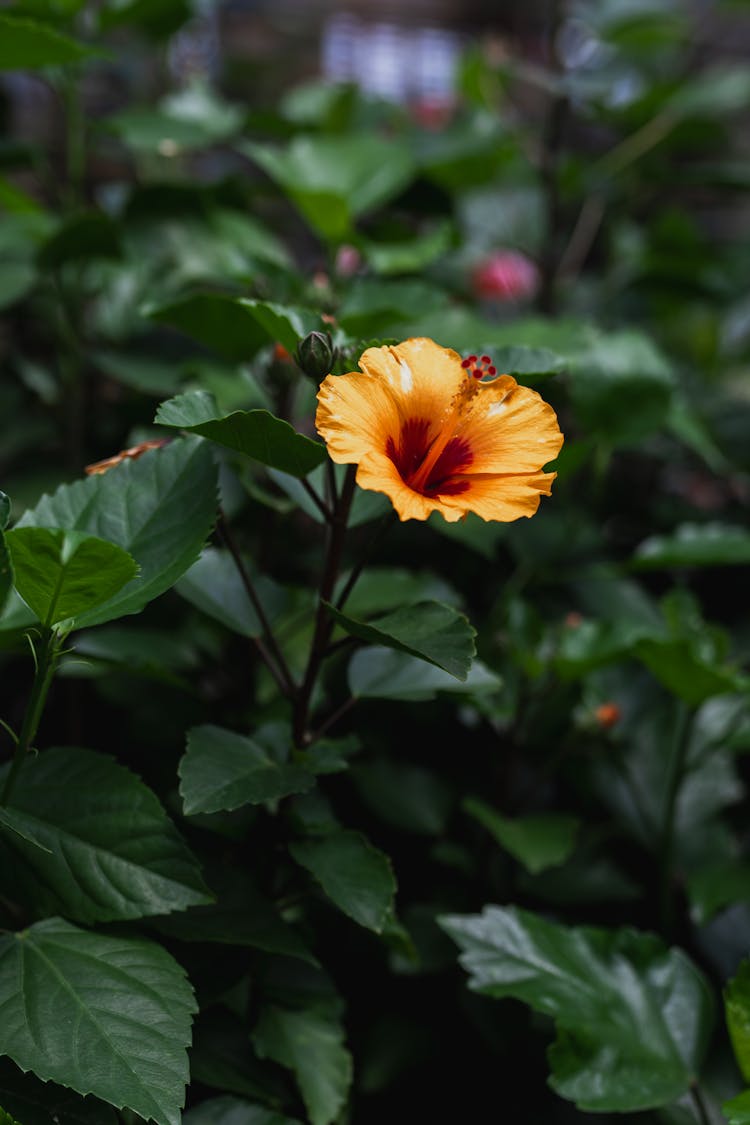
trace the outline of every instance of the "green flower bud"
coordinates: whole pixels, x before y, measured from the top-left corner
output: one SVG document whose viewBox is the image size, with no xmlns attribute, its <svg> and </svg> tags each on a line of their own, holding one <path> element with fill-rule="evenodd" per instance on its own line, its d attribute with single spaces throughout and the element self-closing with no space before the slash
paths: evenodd
<svg viewBox="0 0 750 1125">
<path fill-rule="evenodd" d="M 330 372 L 334 361 L 334 347 L 330 334 L 319 331 L 312 331 L 300 341 L 296 356 L 296 361 L 301 370 L 312 379 L 319 383 Z"/>
</svg>

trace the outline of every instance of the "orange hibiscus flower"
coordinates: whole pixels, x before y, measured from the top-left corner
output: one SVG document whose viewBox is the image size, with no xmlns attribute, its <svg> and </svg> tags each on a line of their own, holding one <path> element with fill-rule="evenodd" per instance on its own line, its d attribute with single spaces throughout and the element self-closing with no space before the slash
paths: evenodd
<svg viewBox="0 0 750 1125">
<path fill-rule="evenodd" d="M 334 462 L 358 464 L 356 482 L 363 488 L 387 494 L 401 520 L 427 519 L 434 510 L 453 523 L 472 511 L 485 520 L 509 521 L 536 513 L 541 495 L 549 495 L 555 475 L 540 470 L 559 453 L 563 440 L 554 410 L 533 390 L 520 385 L 509 375 L 496 376 L 487 356 L 466 359 L 426 338 L 414 338 L 394 346 L 367 349 L 360 358 L 361 372 L 326 377 L 319 388 L 316 425 Z"/>
</svg>

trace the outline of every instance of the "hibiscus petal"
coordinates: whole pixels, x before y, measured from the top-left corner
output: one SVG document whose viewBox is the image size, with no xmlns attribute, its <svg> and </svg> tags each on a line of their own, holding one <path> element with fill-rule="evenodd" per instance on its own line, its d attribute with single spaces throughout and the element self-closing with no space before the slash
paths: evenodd
<svg viewBox="0 0 750 1125">
<path fill-rule="evenodd" d="M 536 513 L 542 495 L 550 496 L 552 484 L 557 474 L 538 472 L 529 474 L 518 474 L 473 476 L 468 474 L 463 478 L 470 484 L 466 491 L 454 496 L 447 495 L 442 498 L 443 506 L 463 514 L 470 511 L 486 521 L 510 522 L 522 517 L 530 517 Z"/>
<path fill-rule="evenodd" d="M 440 497 L 429 497 L 415 491 L 405 484 L 392 461 L 384 454 L 373 452 L 363 459 L 358 468 L 356 478 L 357 484 L 364 489 L 385 493 L 390 499 L 397 514 L 402 521 L 410 519 L 426 520 L 433 511 L 438 511 L 449 522 L 456 522 L 464 516 L 464 509 L 447 507 Z"/>
<path fill-rule="evenodd" d="M 520 385 L 510 376 L 504 375 L 492 383 L 484 385 L 472 399 L 465 417 L 456 433 L 469 444 L 473 455 L 471 472 L 512 474 L 537 471 L 556 457 L 563 443 L 555 412 L 536 391 Z"/>
</svg>

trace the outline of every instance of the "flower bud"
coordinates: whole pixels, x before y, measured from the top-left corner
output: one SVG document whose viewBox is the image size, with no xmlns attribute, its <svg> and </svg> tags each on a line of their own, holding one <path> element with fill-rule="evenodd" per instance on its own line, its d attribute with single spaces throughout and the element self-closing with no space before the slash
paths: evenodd
<svg viewBox="0 0 750 1125">
<path fill-rule="evenodd" d="M 296 360 L 298 365 L 304 373 L 317 382 L 321 381 L 332 369 L 334 358 L 334 349 L 331 336 L 320 331 L 312 331 L 300 341 L 297 351 Z"/>
</svg>

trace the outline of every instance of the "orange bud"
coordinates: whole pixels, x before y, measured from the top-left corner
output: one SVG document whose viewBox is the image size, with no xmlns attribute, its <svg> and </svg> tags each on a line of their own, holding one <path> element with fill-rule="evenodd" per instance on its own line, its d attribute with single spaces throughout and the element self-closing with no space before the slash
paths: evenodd
<svg viewBox="0 0 750 1125">
<path fill-rule="evenodd" d="M 274 344 L 273 353 L 273 359 L 279 362 L 291 362 L 292 357 L 288 350 L 280 343 L 278 342 Z"/>
<path fill-rule="evenodd" d="M 617 703 L 609 701 L 598 705 L 594 713 L 596 720 L 601 728 L 605 729 L 609 729 L 615 725 L 621 718 L 621 710 Z"/>
</svg>

